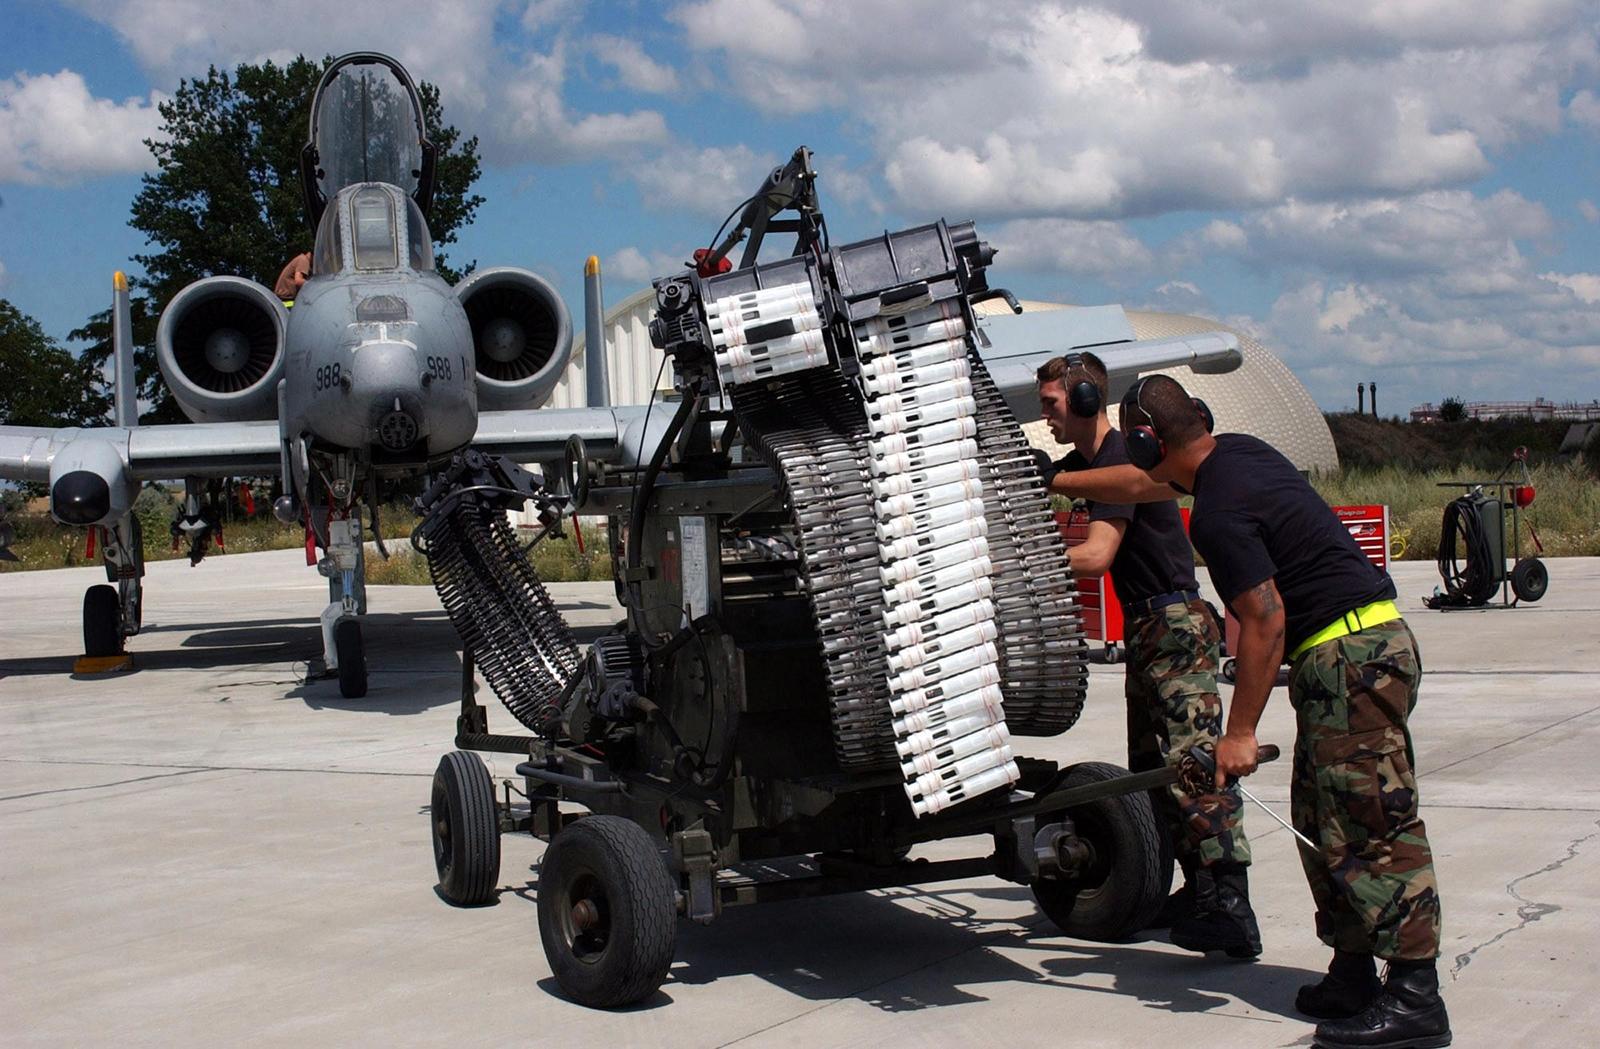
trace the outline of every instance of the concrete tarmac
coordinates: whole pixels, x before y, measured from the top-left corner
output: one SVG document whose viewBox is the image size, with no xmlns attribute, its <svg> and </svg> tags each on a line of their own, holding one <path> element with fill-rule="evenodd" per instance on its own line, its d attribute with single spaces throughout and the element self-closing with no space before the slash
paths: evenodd
<svg viewBox="0 0 1600 1049">
<path fill-rule="evenodd" d="M 540 949 L 534 906 L 541 842 L 507 836 L 496 905 L 457 910 L 435 895 L 427 810 L 431 772 L 452 743 L 460 670 L 456 638 L 430 588 L 373 587 L 366 629 L 372 690 L 364 700 L 340 699 L 335 681 L 306 679 L 326 588 L 292 550 L 150 566 L 145 631 L 131 642 L 135 673 L 73 678 L 82 592 L 104 573 L 85 569 L 0 575 L 0 1043 L 9 1046 L 445 1046 L 576 1045 L 729 1046 L 1288 1046 L 1309 1044 L 1312 1025 L 1292 1010 L 1294 990 L 1326 967 L 1292 838 L 1253 808 L 1245 818 L 1256 856 L 1251 886 L 1267 949 L 1254 965 L 1205 960 L 1153 938 L 1114 946 L 1066 939 L 1038 912 L 1027 889 L 992 879 L 731 910 L 710 927 L 681 926 L 675 966 L 659 994 L 627 1012 L 591 1013 L 562 999 Z M 1435 848 L 1444 905 L 1442 977 L 1459 1047 L 1588 1045 L 1600 1026 L 1593 946 L 1600 927 L 1600 558 L 1550 561 L 1551 589 L 1543 603 L 1510 610 L 1437 613 L 1419 607 L 1437 581 L 1431 564 L 1397 566 L 1402 603 L 1421 641 L 1426 674 L 1415 726 L 1424 815 Z M 1064 761 L 1125 760 L 1120 666 L 1095 665 L 1084 719 L 1057 739 L 1023 741 L 1025 753 Z M 618 616 L 609 583 L 552 587 L 574 625 L 591 633 Z M 1288 762 L 1264 767 L 1247 785 L 1286 815 Z M 1293 717 L 1281 687 L 1268 707 L 1260 739 L 1289 745 Z M 515 724 L 484 689 L 492 728 Z M 492 758 L 493 774 L 511 776 L 513 760 Z M 957 842 L 921 854 L 961 855 Z"/>
</svg>

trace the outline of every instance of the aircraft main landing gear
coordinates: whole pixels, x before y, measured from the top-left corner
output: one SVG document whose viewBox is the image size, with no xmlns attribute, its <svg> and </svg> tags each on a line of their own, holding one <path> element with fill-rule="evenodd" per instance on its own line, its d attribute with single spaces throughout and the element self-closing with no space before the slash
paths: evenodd
<svg viewBox="0 0 1600 1049">
<path fill-rule="evenodd" d="M 361 698 L 367 694 L 367 673 L 362 634 L 359 620 L 352 618 L 343 618 L 336 623 L 334 633 L 338 673 L 341 695 L 345 698 Z"/>
</svg>

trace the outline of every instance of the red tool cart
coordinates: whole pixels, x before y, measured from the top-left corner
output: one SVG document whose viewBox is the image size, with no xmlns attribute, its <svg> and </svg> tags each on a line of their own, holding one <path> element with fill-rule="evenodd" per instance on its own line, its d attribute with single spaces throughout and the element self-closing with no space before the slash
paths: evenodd
<svg viewBox="0 0 1600 1049">
<path fill-rule="evenodd" d="M 1124 639 L 1124 620 L 1121 605 L 1109 572 L 1096 578 L 1081 577 L 1077 579 L 1079 599 L 1086 635 L 1090 640 L 1103 642 L 1106 662 L 1115 663 L 1122 659 L 1121 644 Z M 1056 519 L 1068 548 L 1086 541 L 1089 521 L 1088 515 L 1085 511 L 1056 512 Z"/>
<path fill-rule="evenodd" d="M 1336 506 L 1331 508 L 1348 529 L 1363 553 L 1382 571 L 1388 572 L 1391 534 L 1389 513 L 1387 505 L 1370 505 Z M 1229 652 L 1236 651 L 1239 634 L 1239 624 L 1230 611 L 1225 614 L 1225 644 Z M 1220 675 L 1224 681 L 1232 682 L 1235 678 L 1236 660 L 1230 657 L 1223 662 Z"/>
</svg>

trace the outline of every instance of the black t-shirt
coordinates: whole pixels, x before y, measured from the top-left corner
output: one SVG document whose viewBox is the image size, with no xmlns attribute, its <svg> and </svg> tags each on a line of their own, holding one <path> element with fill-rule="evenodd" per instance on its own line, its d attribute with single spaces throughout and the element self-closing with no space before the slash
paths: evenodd
<svg viewBox="0 0 1600 1049">
<path fill-rule="evenodd" d="M 1119 598 L 1124 601 L 1138 601 L 1162 594 L 1197 589 L 1193 556 L 1175 500 L 1137 504 L 1089 503 L 1090 521 L 1126 520 L 1128 524 L 1112 563 L 1111 570 Z M 1061 468 L 1069 471 L 1113 466 L 1130 463 L 1122 434 L 1113 428 L 1103 440 L 1091 464 L 1077 451 L 1071 452 L 1058 463 Z"/>
<path fill-rule="evenodd" d="M 1270 578 L 1274 579 L 1285 609 L 1285 653 L 1350 610 L 1397 595 L 1392 580 L 1363 554 L 1348 530 L 1288 460 L 1271 446 L 1247 434 L 1223 434 L 1216 437 L 1216 449 L 1197 469 L 1190 527 L 1191 540 L 1206 562 L 1214 585 L 1229 606 L 1239 595 Z"/>
</svg>

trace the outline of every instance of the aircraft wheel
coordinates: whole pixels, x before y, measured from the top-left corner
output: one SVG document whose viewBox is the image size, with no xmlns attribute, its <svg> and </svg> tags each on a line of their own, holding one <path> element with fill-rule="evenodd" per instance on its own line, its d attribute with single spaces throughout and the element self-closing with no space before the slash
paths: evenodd
<svg viewBox="0 0 1600 1049">
<path fill-rule="evenodd" d="M 1107 664 L 1114 665 L 1120 662 L 1122 657 L 1121 649 L 1118 643 L 1114 642 L 1110 642 L 1105 645 L 1104 652 L 1105 661 Z"/>
<path fill-rule="evenodd" d="M 1531 603 L 1536 602 L 1544 596 L 1548 588 L 1548 569 L 1541 560 L 1535 557 L 1529 557 L 1518 561 L 1513 568 L 1511 575 L 1511 584 L 1513 592 L 1519 600 Z"/>
<path fill-rule="evenodd" d="M 482 905 L 494 901 L 500 866 L 500 841 L 493 783 L 483 762 L 476 754 L 459 750 L 443 755 L 433 778 L 431 795 L 432 839 L 439 891 L 449 902 L 462 906 Z"/>
<path fill-rule="evenodd" d="M 83 616 L 84 651 L 86 656 L 97 657 L 114 656 L 122 653 L 124 649 L 120 625 L 120 603 L 117 590 L 110 585 L 100 584 L 88 588 L 84 596 Z"/>
<path fill-rule="evenodd" d="M 563 992 L 576 1003 L 595 1008 L 614 1008 L 640 1001 L 655 992 L 665 979 L 676 949 L 676 889 L 654 841 L 638 824 L 616 816 L 598 815 L 581 818 L 555 835 L 540 864 L 537 908 L 541 939 L 548 962 Z"/>
<path fill-rule="evenodd" d="M 1228 658 L 1223 662 L 1219 676 L 1227 683 L 1234 683 L 1236 679 L 1237 669 L 1237 660 L 1234 658 Z"/>
<path fill-rule="evenodd" d="M 1163 903 L 1172 878 L 1172 860 L 1162 847 L 1163 832 L 1155 816 L 1148 792 L 1139 791 L 1093 801 L 1066 811 L 1076 831 L 1092 848 L 1093 861 L 1075 877 L 1040 879 L 1031 886 L 1041 910 L 1063 933 L 1076 938 L 1100 941 L 1121 941 L 1147 926 Z M 1113 764 L 1093 762 L 1071 766 L 1061 775 L 1060 787 L 1078 786 L 1127 776 L 1129 772 Z M 1038 823 L 1054 822 L 1053 817 L 1039 816 Z"/>
<path fill-rule="evenodd" d="M 343 698 L 361 698 L 367 694 L 367 673 L 360 622 L 352 617 L 337 622 L 334 629 L 340 691 Z"/>
</svg>

